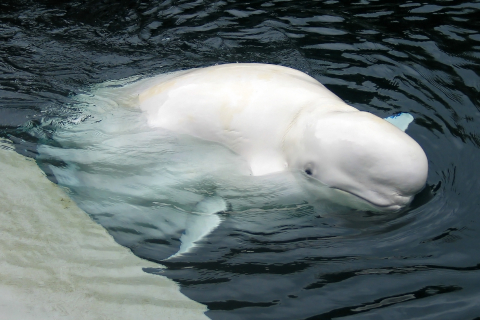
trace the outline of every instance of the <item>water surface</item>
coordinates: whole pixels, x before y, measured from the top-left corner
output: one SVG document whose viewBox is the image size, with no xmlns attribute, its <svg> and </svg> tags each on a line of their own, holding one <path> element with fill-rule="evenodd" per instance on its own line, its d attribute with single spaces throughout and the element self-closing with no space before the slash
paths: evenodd
<svg viewBox="0 0 480 320">
<path fill-rule="evenodd" d="M 157 2 L 111 1 L 57 2 L 45 1 L 8 1 L 0 4 L 0 135 L 14 141 L 16 151 L 35 159 L 55 182 L 55 168 L 78 178 L 78 183 L 62 181 L 71 188 L 72 197 L 122 244 L 141 257 L 167 265 L 167 271 L 149 269 L 145 272 L 164 274 L 180 283 L 184 294 L 208 306 L 211 319 L 328 319 L 344 317 L 355 319 L 474 319 L 480 315 L 479 258 L 479 153 L 480 30 L 478 1 L 439 1 L 398 3 L 385 1 L 173 1 Z M 161 139 L 141 127 L 136 111 L 108 109 L 103 115 L 93 112 L 88 98 L 103 82 L 146 76 L 227 62 L 260 62 L 287 66 L 309 73 L 352 106 L 385 117 L 398 112 L 410 112 L 415 118 L 407 132 L 423 147 L 429 160 L 428 190 L 418 197 L 410 210 L 396 217 L 361 216 L 355 219 L 325 216 L 279 182 L 269 189 L 270 199 L 262 191 L 262 183 L 242 180 L 238 185 L 222 179 L 222 170 L 229 170 L 228 164 L 205 158 L 206 163 L 217 163 L 219 167 L 184 180 L 192 185 L 176 184 L 170 189 L 156 177 L 170 178 L 167 172 L 147 170 L 158 152 L 180 145 L 179 154 L 190 155 L 209 149 L 208 155 L 222 155 L 221 159 L 236 159 L 231 153 L 208 144 L 191 151 L 192 145 L 175 137 Z M 238 206 L 222 216 L 222 224 L 191 253 L 168 261 L 161 261 L 178 248 L 182 230 L 167 218 L 195 204 L 197 191 L 202 196 L 226 191 L 237 192 Z M 129 162 L 115 162 L 105 151 L 117 145 L 133 155 Z M 163 162 L 171 158 L 173 169 L 184 170 L 190 163 L 188 157 L 162 155 Z M 81 131 L 99 120 L 112 125 L 93 134 L 91 130 Z M 169 202 L 185 201 L 184 208 L 164 205 Z M 98 189 L 81 182 L 99 180 Z"/>
</svg>

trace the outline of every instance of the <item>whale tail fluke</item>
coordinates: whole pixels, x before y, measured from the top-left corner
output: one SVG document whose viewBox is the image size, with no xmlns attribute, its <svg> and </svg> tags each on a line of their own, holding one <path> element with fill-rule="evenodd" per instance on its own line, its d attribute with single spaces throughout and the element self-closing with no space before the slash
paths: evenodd
<svg viewBox="0 0 480 320">
<path fill-rule="evenodd" d="M 403 131 L 406 131 L 409 125 L 414 119 L 414 118 L 411 114 L 407 113 L 399 113 L 388 117 L 384 119 L 398 128 Z"/>
<path fill-rule="evenodd" d="M 219 226 L 221 222 L 221 218 L 217 213 L 225 212 L 228 208 L 226 201 L 222 198 L 218 196 L 214 196 L 205 198 L 197 204 L 193 213 L 194 214 L 190 214 L 186 223 L 185 230 L 180 239 L 181 243 L 179 251 L 165 260 L 180 256 L 188 252 L 195 247 L 197 242 L 209 234 Z"/>
</svg>

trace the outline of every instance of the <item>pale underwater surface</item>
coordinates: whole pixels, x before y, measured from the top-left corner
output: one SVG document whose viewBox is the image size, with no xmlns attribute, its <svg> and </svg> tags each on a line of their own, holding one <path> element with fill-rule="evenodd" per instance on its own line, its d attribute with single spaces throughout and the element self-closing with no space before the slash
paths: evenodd
<svg viewBox="0 0 480 320">
<path fill-rule="evenodd" d="M 401 112 L 411 113 L 415 119 L 407 131 L 426 151 L 430 166 L 428 181 L 431 191 L 402 216 L 373 223 L 351 222 L 340 218 L 319 218 L 309 204 L 296 208 L 288 220 L 277 211 L 251 210 L 234 215 L 222 216 L 222 224 L 192 253 L 166 262 L 167 268 L 161 273 L 179 282 L 185 294 L 209 307 L 208 316 L 213 319 L 376 319 L 474 319 L 480 315 L 479 262 L 479 146 L 480 36 L 479 1 L 436 1 L 403 3 L 383 1 L 246 1 L 103 1 L 65 2 L 17 0 L 1 2 L 0 81 L 0 135 L 13 141 L 17 151 L 35 159 L 39 145 L 60 146 L 51 137 L 69 121 L 81 121 L 82 107 L 73 97 L 91 92 L 92 85 L 135 76 L 146 76 L 227 62 L 256 62 L 280 64 L 306 72 L 354 107 L 385 117 Z M 166 244 L 155 238 L 144 241 L 151 228 L 134 225 L 127 219 L 111 226 L 123 225 L 114 233 L 118 242 L 128 245 L 135 254 L 156 261 L 169 254 L 165 248 L 179 246 L 178 239 Z M 153 274 L 161 270 L 149 269 Z"/>
<path fill-rule="evenodd" d="M 63 190 L 48 180 L 35 162 L 16 153 L 8 142 L 0 138 L 0 170 L 3 182 L 0 186 L 0 218 L 2 222 L 0 226 L 0 318 L 8 320 L 47 319 L 156 319 L 160 313 L 163 319 L 208 319 L 204 314 L 206 307 L 190 300 L 180 293 L 179 285 L 164 277 L 148 276 L 141 268 L 161 266 L 136 257 L 126 248 L 116 243 L 103 227 L 93 222 L 87 214 L 78 208 Z"/>
</svg>

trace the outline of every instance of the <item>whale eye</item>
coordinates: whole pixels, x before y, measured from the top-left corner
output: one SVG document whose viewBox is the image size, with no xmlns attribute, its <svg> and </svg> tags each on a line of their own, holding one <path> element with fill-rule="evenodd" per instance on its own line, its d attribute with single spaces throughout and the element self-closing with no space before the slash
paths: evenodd
<svg viewBox="0 0 480 320">
<path fill-rule="evenodd" d="M 312 175 L 312 173 L 311 169 L 306 169 L 305 172 L 307 175 Z"/>
</svg>

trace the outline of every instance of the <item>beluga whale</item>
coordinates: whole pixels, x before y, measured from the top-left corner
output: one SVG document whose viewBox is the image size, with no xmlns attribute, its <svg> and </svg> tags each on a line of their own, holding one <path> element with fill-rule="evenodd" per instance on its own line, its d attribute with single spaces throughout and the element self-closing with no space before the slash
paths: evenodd
<svg viewBox="0 0 480 320">
<path fill-rule="evenodd" d="M 395 212 L 407 207 L 415 195 L 425 187 L 428 170 L 427 156 L 417 142 L 404 132 L 413 118 L 410 114 L 405 113 L 384 119 L 367 112 L 361 111 L 349 105 L 312 77 L 302 72 L 286 67 L 267 64 L 243 63 L 218 65 L 178 72 L 142 91 L 138 96 L 138 105 L 147 116 L 149 126 L 158 127 L 222 144 L 243 158 L 249 164 L 251 176 L 260 176 L 288 170 L 303 172 L 310 190 L 318 183 L 347 196 L 344 203 L 355 208 L 385 212 Z"/>
<path fill-rule="evenodd" d="M 84 209 L 118 234 L 126 234 L 125 241 L 133 241 L 133 234 L 154 239 L 180 240 L 179 251 L 169 245 L 162 247 L 171 258 L 190 252 L 198 243 L 219 226 L 225 216 L 219 213 L 245 213 L 249 220 L 259 212 L 278 212 L 278 219 L 291 218 L 281 214 L 293 208 L 306 207 L 323 216 L 330 214 L 362 219 L 362 211 L 380 212 L 379 217 L 400 215 L 426 183 L 428 164 L 424 151 L 405 131 L 414 118 L 408 113 L 396 114 L 384 119 L 350 106 L 311 76 L 290 68 L 266 64 L 245 64 L 237 63 L 179 71 L 146 78 L 136 77 L 108 82 L 95 86 L 92 91 L 75 97 L 82 109 L 71 122 L 56 129 L 55 139 L 62 147 L 46 145 L 40 147 L 39 152 L 60 185 L 69 187 Z M 144 232 L 129 232 L 130 228 Z"/>
</svg>

